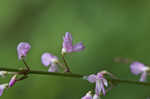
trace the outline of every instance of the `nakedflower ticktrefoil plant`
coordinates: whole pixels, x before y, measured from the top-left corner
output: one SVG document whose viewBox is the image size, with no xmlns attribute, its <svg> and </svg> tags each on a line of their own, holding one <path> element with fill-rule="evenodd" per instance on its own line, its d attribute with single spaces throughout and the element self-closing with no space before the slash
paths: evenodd
<svg viewBox="0 0 150 99">
<path fill-rule="evenodd" d="M 9 82 L 4 84 L 1 84 L 0 87 L 0 97 L 2 95 L 4 90 L 7 88 L 7 89 L 15 85 L 16 82 L 20 80 L 18 80 L 17 79 L 17 75 L 19 74 L 14 72 L 0 71 L 0 76 L 3 77 L 4 77 L 8 74 L 9 74 L 13 75 Z M 25 57 L 26 57 L 27 54 L 31 47 L 29 43 L 25 42 L 22 42 L 18 44 L 17 49 L 18 56 L 19 60 L 21 60 Z M 22 78 L 20 78 L 21 81 Z M 24 75 L 25 77 L 25 74 Z"/>
<path fill-rule="evenodd" d="M 146 80 L 147 74 L 149 70 L 150 72 L 150 67 L 146 66 L 143 64 L 139 62 L 133 62 L 130 66 L 131 72 L 136 75 L 141 74 L 140 81 L 142 82 Z"/>
<path fill-rule="evenodd" d="M 25 67 L 26 68 L 20 69 L 14 69 L 4 68 L 0 68 L 0 76 L 4 78 L 7 75 L 12 75 L 9 82 L 4 84 L 0 84 L 0 96 L 2 95 L 5 89 L 8 89 L 14 86 L 16 83 L 29 77 L 28 75 L 31 74 L 53 75 L 54 75 L 66 77 L 73 77 L 86 79 L 89 82 L 93 84 L 95 84 L 94 92 L 89 91 L 89 92 L 84 95 L 81 99 L 100 99 L 100 96 L 105 96 L 107 91 L 108 91 L 113 88 L 113 83 L 115 85 L 119 82 L 131 83 L 145 85 L 150 85 L 150 83 L 136 82 L 138 81 L 121 80 L 119 79 L 111 73 L 104 70 L 96 74 L 92 74 L 87 76 L 79 74 L 73 74 L 70 69 L 68 64 L 65 58 L 65 54 L 67 53 L 78 52 L 84 50 L 85 47 L 82 42 L 76 43 L 77 44 L 73 44 L 73 40 L 72 35 L 68 32 L 67 31 L 64 37 L 63 36 L 63 41 L 62 45 L 61 54 L 62 60 L 59 61 L 58 57 L 53 55 L 53 54 L 46 52 L 41 55 L 41 60 L 42 64 L 46 67 L 49 67 L 48 72 L 42 71 L 30 70 L 30 66 L 26 63 L 25 58 L 31 48 L 31 45 L 27 42 L 20 42 L 17 47 L 17 49 L 18 59 L 22 61 L 24 63 Z M 150 67 L 146 66 L 143 64 L 139 62 L 133 62 L 130 67 L 132 73 L 136 75 L 141 74 L 140 82 L 141 81 L 145 81 L 148 73 L 150 72 Z M 62 73 L 58 66 L 62 66 L 64 70 Z M 109 77 L 107 80 L 106 77 Z M 108 84 L 108 80 L 109 82 L 109 87 Z M 60 62 L 63 61 L 63 63 Z M 104 75 L 108 74 L 107 75 L 107 76 Z M 117 82 L 113 82 L 114 81 L 115 81 Z"/>
</svg>

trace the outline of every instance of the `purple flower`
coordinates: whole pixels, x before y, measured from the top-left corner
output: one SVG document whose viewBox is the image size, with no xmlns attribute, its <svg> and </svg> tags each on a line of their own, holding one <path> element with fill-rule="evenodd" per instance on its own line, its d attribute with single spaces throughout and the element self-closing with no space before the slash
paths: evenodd
<svg viewBox="0 0 150 99">
<path fill-rule="evenodd" d="M 4 91 L 4 88 L 5 90 L 8 86 L 8 84 L 1 84 L 0 87 L 0 95 L 1 97 Z"/>
<path fill-rule="evenodd" d="M 87 80 L 91 83 L 96 83 L 95 92 L 97 96 L 100 96 L 101 92 L 102 92 L 104 96 L 106 94 L 105 87 L 106 86 L 107 88 L 108 84 L 108 83 L 106 79 L 104 78 L 103 73 L 104 72 L 100 72 L 98 73 L 97 74 L 97 75 L 92 74 L 87 77 Z"/>
<path fill-rule="evenodd" d="M 25 42 L 20 42 L 22 43 L 19 43 L 17 47 L 18 57 L 21 61 L 22 57 L 25 57 L 30 49 L 31 47 L 29 43 Z"/>
<path fill-rule="evenodd" d="M 14 75 L 11 79 L 9 83 L 9 87 L 11 87 L 15 84 L 17 80 L 16 79 L 17 75 Z"/>
<path fill-rule="evenodd" d="M 47 67 L 50 65 L 51 65 L 48 71 L 51 72 L 58 72 L 58 68 L 57 63 L 59 62 L 57 57 L 52 55 L 53 54 L 48 53 L 44 53 L 43 55 L 42 53 L 41 60 L 43 65 Z"/>
<path fill-rule="evenodd" d="M 74 45 L 72 43 L 72 35 L 68 32 L 66 32 L 65 36 L 63 38 L 63 43 L 62 54 L 66 53 L 77 52 L 81 51 L 85 48 L 83 44 L 81 42 Z"/>
<path fill-rule="evenodd" d="M 85 96 L 80 99 L 93 99 L 90 91 L 85 95 Z"/>
<path fill-rule="evenodd" d="M 149 72 L 150 68 L 139 62 L 133 62 L 130 66 L 131 72 L 136 75 L 141 74 L 140 82 L 141 80 L 142 82 L 146 80 L 147 72 L 148 70 Z"/>
</svg>

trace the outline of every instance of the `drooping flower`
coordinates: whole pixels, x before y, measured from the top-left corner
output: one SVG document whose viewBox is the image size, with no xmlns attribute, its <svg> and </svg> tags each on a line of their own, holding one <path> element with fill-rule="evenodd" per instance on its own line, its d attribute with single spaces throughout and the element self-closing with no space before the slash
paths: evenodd
<svg viewBox="0 0 150 99">
<path fill-rule="evenodd" d="M 96 74 L 98 75 L 92 74 L 87 77 L 87 80 L 91 83 L 96 83 L 95 92 L 96 95 L 99 96 L 100 96 L 101 92 L 104 96 L 106 94 L 105 87 L 109 86 L 108 85 L 108 82 L 107 81 L 104 77 L 104 76 L 103 72 L 99 72 L 99 73 Z"/>
<path fill-rule="evenodd" d="M 53 56 L 52 54 L 49 53 L 44 53 L 44 54 L 43 53 L 41 57 L 42 64 L 47 67 L 50 66 L 49 68 L 49 70 L 48 70 L 49 72 L 58 72 L 58 67 L 57 64 L 59 61 L 58 61 L 58 58 L 56 56 Z M 51 65 L 51 66 L 50 65 Z"/>
<path fill-rule="evenodd" d="M 8 84 L 1 84 L 0 87 L 0 95 L 1 97 L 3 93 L 6 88 L 8 88 Z"/>
<path fill-rule="evenodd" d="M 80 99 L 93 99 L 90 91 L 87 93 L 85 93 L 87 94 Z"/>
<path fill-rule="evenodd" d="M 16 75 L 12 76 L 12 77 L 10 81 L 8 86 L 11 87 L 15 84 L 17 80 L 16 79 L 17 75 Z"/>
<path fill-rule="evenodd" d="M 149 71 L 150 69 L 148 66 L 146 66 L 143 64 L 139 62 L 133 62 L 130 66 L 131 72 L 136 75 L 141 74 L 140 82 L 141 81 L 142 82 L 146 80 L 147 75 L 147 71 Z"/>
<path fill-rule="evenodd" d="M 72 36 L 69 32 L 66 32 L 65 36 L 63 38 L 63 43 L 62 54 L 66 53 L 77 52 L 81 51 L 85 48 L 83 44 L 81 43 L 83 42 L 80 42 L 74 45 L 73 45 L 72 41 L 73 43 L 72 39 L 73 41 Z"/>
<path fill-rule="evenodd" d="M 22 57 L 25 57 L 30 49 L 31 47 L 29 43 L 25 42 L 22 42 L 18 44 L 17 49 L 18 57 L 21 61 Z"/>
</svg>

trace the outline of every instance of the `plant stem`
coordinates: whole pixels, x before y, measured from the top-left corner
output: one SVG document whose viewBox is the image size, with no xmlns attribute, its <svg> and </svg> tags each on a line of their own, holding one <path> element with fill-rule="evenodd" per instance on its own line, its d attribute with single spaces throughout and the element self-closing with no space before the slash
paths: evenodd
<svg viewBox="0 0 150 99">
<path fill-rule="evenodd" d="M 22 60 L 28 71 L 30 71 L 30 69 L 28 65 L 24 59 L 24 57 Z"/>
<path fill-rule="evenodd" d="M 66 68 L 65 72 L 71 72 L 66 60 L 65 61 L 65 57 L 66 56 L 62 55 L 62 58 Z"/>
<path fill-rule="evenodd" d="M 53 72 L 49 72 L 34 70 L 30 70 L 30 71 L 26 73 L 31 74 L 35 74 L 42 75 L 57 76 L 63 77 L 78 78 L 82 78 L 86 75 L 75 74 L 71 73 L 63 73 Z M 109 79 L 107 80 L 117 83 L 121 83 L 119 84 L 123 83 L 132 84 L 139 85 L 150 86 L 150 83 L 146 82 L 142 82 L 130 80 L 126 80 L 116 79 Z M 0 71 L 16 72 L 22 72 L 22 70 L 9 68 L 0 67 Z"/>
</svg>

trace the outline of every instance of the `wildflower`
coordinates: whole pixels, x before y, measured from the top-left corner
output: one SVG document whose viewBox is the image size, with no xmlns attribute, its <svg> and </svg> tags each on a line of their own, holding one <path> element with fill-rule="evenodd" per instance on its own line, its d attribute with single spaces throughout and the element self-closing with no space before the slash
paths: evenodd
<svg viewBox="0 0 150 99">
<path fill-rule="evenodd" d="M 85 95 L 85 96 L 80 99 L 93 99 L 90 91 Z"/>
<path fill-rule="evenodd" d="M 29 43 L 25 42 L 20 42 L 22 43 L 19 43 L 17 47 L 18 57 L 20 60 L 27 55 L 27 54 L 31 47 Z"/>
<path fill-rule="evenodd" d="M 1 97 L 4 91 L 4 89 L 8 88 L 8 84 L 1 84 L 0 87 L 0 95 Z"/>
<path fill-rule="evenodd" d="M 8 86 L 11 87 L 15 84 L 17 80 L 16 79 L 17 75 L 14 75 L 11 79 Z"/>
<path fill-rule="evenodd" d="M 97 96 L 100 96 L 101 92 L 102 92 L 104 96 L 106 93 L 105 89 L 105 85 L 107 87 L 108 86 L 108 82 L 107 81 L 104 77 L 103 75 L 105 75 L 103 73 L 105 72 L 100 72 L 98 73 L 97 74 L 97 75 L 92 74 L 87 77 L 87 80 L 91 83 L 96 83 L 95 92 Z M 96 97 L 96 96 L 95 95 L 95 97 Z"/>
<path fill-rule="evenodd" d="M 72 43 L 72 35 L 68 32 L 66 32 L 65 36 L 63 38 L 63 43 L 62 54 L 74 52 L 78 52 L 83 50 L 85 48 L 83 44 L 81 43 L 83 42 L 80 42 L 74 45 Z"/>
<path fill-rule="evenodd" d="M 147 73 L 150 69 L 150 68 L 139 62 L 133 62 L 130 66 L 131 72 L 136 75 L 141 74 L 141 75 L 140 81 L 142 82 L 146 80 L 147 74 Z"/>
<path fill-rule="evenodd" d="M 1 77 L 5 77 L 8 73 L 7 71 L 0 71 L 0 75 Z"/>
<path fill-rule="evenodd" d="M 44 53 L 41 57 L 42 64 L 47 67 L 50 65 L 51 65 L 48 71 L 51 72 L 57 72 L 58 70 L 57 62 L 58 63 L 59 62 L 57 57 L 52 55 L 53 54 L 48 53 Z"/>
</svg>

